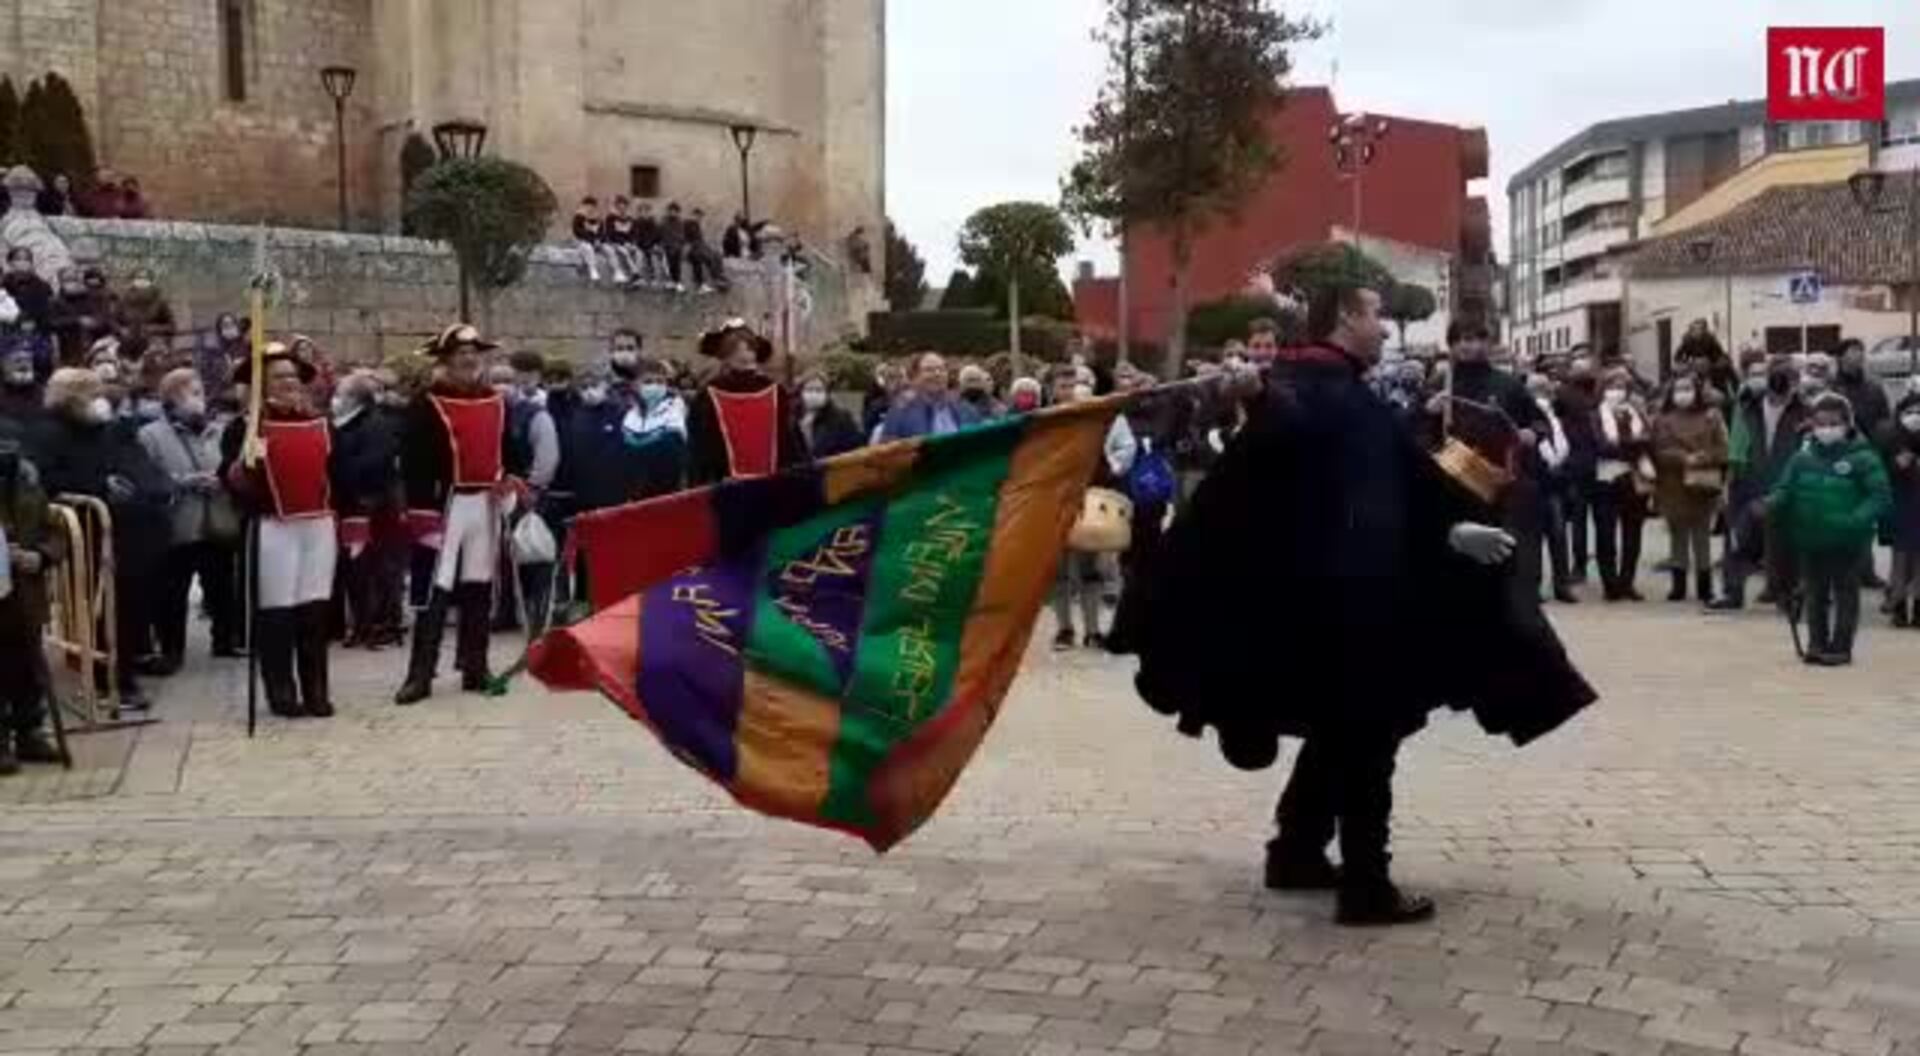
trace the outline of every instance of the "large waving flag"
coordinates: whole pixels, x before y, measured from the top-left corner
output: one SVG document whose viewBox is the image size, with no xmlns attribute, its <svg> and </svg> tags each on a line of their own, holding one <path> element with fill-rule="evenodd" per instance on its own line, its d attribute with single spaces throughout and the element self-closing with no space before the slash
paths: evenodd
<svg viewBox="0 0 1920 1056">
<path fill-rule="evenodd" d="M 597 689 L 648 726 L 675 755 L 759 811 L 854 834 L 884 852 L 931 816 L 983 739 L 1014 679 L 1120 399 L 1081 403 L 948 435 L 875 447 L 777 476 L 745 480 L 583 516 L 574 522 L 574 543 L 585 560 L 595 616 L 546 636 L 533 650 L 529 669 L 553 689 Z"/>
</svg>

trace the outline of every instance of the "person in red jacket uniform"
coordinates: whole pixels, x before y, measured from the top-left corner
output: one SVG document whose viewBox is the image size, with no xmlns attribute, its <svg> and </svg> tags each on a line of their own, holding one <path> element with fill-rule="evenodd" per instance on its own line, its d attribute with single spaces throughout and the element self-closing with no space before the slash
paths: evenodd
<svg viewBox="0 0 1920 1056">
<path fill-rule="evenodd" d="M 721 370 L 692 401 L 688 424 L 690 484 L 698 486 L 733 478 L 765 476 L 808 461 L 807 449 L 790 396 L 763 369 L 773 352 L 771 342 L 755 333 L 743 320 L 733 319 L 702 337 L 700 353 L 721 362 Z"/>
<path fill-rule="evenodd" d="M 330 476 L 332 433 L 328 419 L 311 408 L 308 390 L 313 371 L 277 342 L 266 349 L 262 359 L 265 389 L 255 459 L 239 458 L 228 470 L 229 484 L 251 505 L 258 524 L 254 642 L 271 713 L 283 717 L 332 717 L 328 667 L 329 613 L 338 553 L 337 530 Z M 252 383 L 252 362 L 242 361 L 233 375 L 238 384 Z"/>
<path fill-rule="evenodd" d="M 409 526 L 414 538 L 438 552 L 428 604 L 415 621 L 408 674 L 394 701 L 409 706 L 430 696 L 449 607 L 459 612 L 456 661 L 465 692 L 485 692 L 491 682 L 487 656 L 494 574 L 502 541 L 502 515 L 517 485 L 504 471 L 507 411 L 504 399 L 486 383 L 484 356 L 497 347 L 471 325 L 457 324 L 444 330 L 424 351 L 439 362 L 443 373 L 409 408 L 402 430 L 400 459 Z"/>
</svg>

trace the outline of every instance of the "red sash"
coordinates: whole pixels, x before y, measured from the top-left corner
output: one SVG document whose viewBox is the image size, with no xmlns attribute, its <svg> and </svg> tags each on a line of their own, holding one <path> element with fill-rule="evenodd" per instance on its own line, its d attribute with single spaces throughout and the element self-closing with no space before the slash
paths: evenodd
<svg viewBox="0 0 1920 1056">
<path fill-rule="evenodd" d="M 331 511 L 329 464 L 331 445 L 330 430 L 326 419 L 312 418 L 303 420 L 265 419 L 260 423 L 260 434 L 265 446 L 264 473 L 275 516 L 281 519 L 309 519 L 328 515 Z"/>
<path fill-rule="evenodd" d="M 456 489 L 488 487 L 500 481 L 503 475 L 502 450 L 506 419 L 505 403 L 502 397 L 496 394 L 466 398 L 430 393 L 429 397 L 445 428 L 450 450 L 451 486 Z"/>
<path fill-rule="evenodd" d="M 714 404 L 723 441 L 727 449 L 730 477 L 751 477 L 772 475 L 778 467 L 779 415 L 780 408 L 777 385 L 770 384 L 763 389 L 748 393 L 736 393 L 710 387 L 707 391 Z"/>
</svg>

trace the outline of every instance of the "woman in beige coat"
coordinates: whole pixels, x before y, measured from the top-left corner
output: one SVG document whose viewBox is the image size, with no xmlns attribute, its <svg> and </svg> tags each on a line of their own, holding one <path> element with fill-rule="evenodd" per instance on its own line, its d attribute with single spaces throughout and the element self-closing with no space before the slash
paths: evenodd
<svg viewBox="0 0 1920 1056">
<path fill-rule="evenodd" d="M 1700 602 L 1712 601 L 1711 544 L 1712 523 L 1725 487 L 1728 461 L 1728 437 L 1724 420 L 1695 376 L 1683 376 L 1672 382 L 1653 425 L 1653 453 L 1656 470 L 1656 494 L 1659 510 L 1667 522 L 1673 549 L 1669 563 L 1672 586 L 1668 601 L 1685 601 L 1687 573 L 1692 570 Z"/>
</svg>

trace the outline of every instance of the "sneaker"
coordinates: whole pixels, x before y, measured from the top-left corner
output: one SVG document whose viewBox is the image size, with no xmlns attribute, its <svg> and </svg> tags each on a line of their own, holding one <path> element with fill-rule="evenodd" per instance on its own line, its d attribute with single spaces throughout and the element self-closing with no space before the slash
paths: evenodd
<svg viewBox="0 0 1920 1056">
<path fill-rule="evenodd" d="M 1723 596 L 1712 600 L 1703 605 L 1703 611 L 1710 613 L 1732 613 L 1742 611 L 1745 606 L 1743 601 L 1735 598 Z"/>
<path fill-rule="evenodd" d="M 1074 647 L 1076 634 L 1072 628 L 1061 628 L 1056 634 L 1053 643 L 1054 652 L 1062 652 L 1070 650 Z"/>
<path fill-rule="evenodd" d="M 1278 892 L 1296 892 L 1334 890 L 1339 887 L 1340 871 L 1323 853 L 1277 853 L 1270 851 L 1265 864 L 1264 885 L 1268 890 Z"/>
<path fill-rule="evenodd" d="M 1405 894 L 1388 881 L 1381 881 L 1343 886 L 1339 892 L 1335 920 L 1338 925 L 1352 927 L 1369 927 L 1392 926 L 1420 923 L 1433 920 L 1437 908 L 1431 899 Z"/>
</svg>

